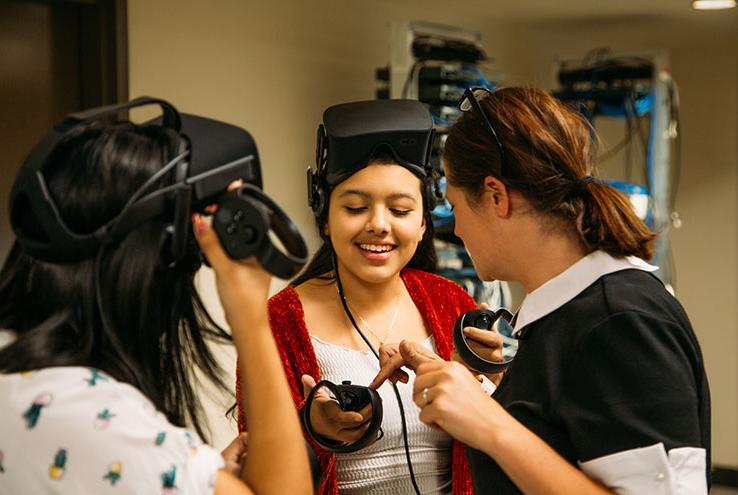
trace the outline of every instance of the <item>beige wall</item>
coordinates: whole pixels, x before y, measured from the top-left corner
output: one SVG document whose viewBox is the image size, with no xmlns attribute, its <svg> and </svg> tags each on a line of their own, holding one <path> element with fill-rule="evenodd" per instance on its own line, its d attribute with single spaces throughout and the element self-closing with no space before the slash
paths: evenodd
<svg viewBox="0 0 738 495">
<path fill-rule="evenodd" d="M 509 82 L 552 87 L 552 61 L 557 57 L 581 57 L 588 48 L 607 44 L 620 51 L 663 47 L 670 51 L 674 74 L 681 87 L 684 140 L 684 166 L 677 204 L 685 225 L 673 235 L 678 278 L 677 293 L 691 317 L 703 347 L 713 394 L 714 462 L 738 466 L 738 372 L 735 355 L 738 350 L 736 267 L 736 169 L 737 91 L 736 36 L 710 36 L 706 33 L 690 33 L 652 19 L 647 22 L 582 22 L 574 24 L 503 24 L 493 20 L 494 13 L 480 13 L 478 8 L 444 7 L 442 2 L 330 0 L 318 2 L 288 1 L 271 3 L 241 0 L 200 2 L 129 0 L 130 95 L 151 94 L 168 98 L 183 111 L 208 115 L 239 124 L 250 130 L 259 144 L 266 189 L 295 219 L 313 247 L 316 239 L 310 213 L 305 204 L 304 170 L 313 156 L 315 129 L 324 108 L 331 103 L 373 97 L 373 68 L 386 64 L 388 57 L 388 25 L 391 20 L 421 20 L 441 22 L 482 30 L 488 53 L 495 58 L 494 67 L 505 73 Z M 229 398 L 216 398 L 210 405 L 215 444 L 221 447 L 235 430 L 222 416 Z M 210 273 L 203 273 L 203 289 L 216 306 Z M 223 362 L 232 370 L 233 350 L 222 350 Z"/>
</svg>

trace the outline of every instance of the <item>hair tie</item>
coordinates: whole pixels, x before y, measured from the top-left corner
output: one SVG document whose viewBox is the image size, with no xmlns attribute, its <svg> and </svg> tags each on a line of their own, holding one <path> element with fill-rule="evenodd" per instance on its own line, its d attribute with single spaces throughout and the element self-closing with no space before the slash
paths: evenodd
<svg viewBox="0 0 738 495">
<path fill-rule="evenodd" d="M 577 180 L 574 184 L 568 195 L 570 197 L 581 197 L 588 193 L 587 187 L 591 182 L 595 182 L 596 180 L 593 176 L 589 175 L 585 175 Z"/>
</svg>

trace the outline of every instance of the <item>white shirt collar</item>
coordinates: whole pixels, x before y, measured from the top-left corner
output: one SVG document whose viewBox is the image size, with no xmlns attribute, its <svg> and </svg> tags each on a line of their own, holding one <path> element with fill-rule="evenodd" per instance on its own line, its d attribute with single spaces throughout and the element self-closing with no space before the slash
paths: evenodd
<svg viewBox="0 0 738 495">
<path fill-rule="evenodd" d="M 526 296 L 516 316 L 513 334 L 517 334 L 523 327 L 540 319 L 556 310 L 574 298 L 601 277 L 608 274 L 628 269 L 635 269 L 652 272 L 659 268 L 649 264 L 639 258 L 633 256 L 622 258 L 615 258 L 604 251 L 598 250 L 584 257 L 555 277 L 545 283 Z"/>
</svg>

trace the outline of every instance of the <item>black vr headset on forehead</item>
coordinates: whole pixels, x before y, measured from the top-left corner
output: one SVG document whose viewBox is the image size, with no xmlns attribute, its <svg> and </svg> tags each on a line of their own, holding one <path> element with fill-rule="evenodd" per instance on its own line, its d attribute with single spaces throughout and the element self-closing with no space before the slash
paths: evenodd
<svg viewBox="0 0 738 495">
<path fill-rule="evenodd" d="M 217 202 L 227 202 L 233 215 L 216 215 L 213 225 L 230 257 L 241 258 L 255 255 L 266 269 L 278 276 L 289 278 L 298 272 L 307 260 L 307 248 L 296 227 L 275 203 L 261 191 L 262 183 L 258 154 L 254 141 L 248 132 L 238 127 L 203 117 L 178 113 L 175 107 L 162 99 L 141 97 L 124 104 L 96 108 L 69 115 L 52 129 L 31 152 L 18 173 L 10 195 L 10 220 L 18 242 L 25 252 L 39 260 L 57 263 L 71 263 L 95 257 L 101 248 L 119 242 L 132 230 L 147 220 L 172 211 L 172 220 L 163 234 L 167 237 L 169 248 L 168 261 L 172 267 L 184 258 L 189 240 L 191 213 Z M 92 232 L 75 232 L 68 227 L 48 189 L 43 173 L 49 157 L 56 146 L 73 130 L 126 110 L 147 105 L 158 105 L 163 111 L 162 117 L 142 125 L 163 127 L 170 136 L 169 160 L 132 195 L 117 216 Z M 268 234 L 273 229 L 288 253 L 283 253 L 272 244 Z M 29 213 L 34 220 L 33 232 L 26 231 L 23 224 Z M 245 183 L 235 191 L 227 192 L 229 184 L 241 178 Z"/>
<path fill-rule="evenodd" d="M 308 169 L 308 202 L 317 217 L 325 210 L 330 189 L 367 165 L 371 158 L 381 151 L 386 151 L 402 166 L 408 169 L 422 180 L 426 188 L 425 195 L 428 201 L 427 208 L 432 209 L 440 198 L 440 189 L 438 185 L 438 171 L 433 170 L 430 160 L 434 134 L 434 127 L 431 115 L 425 105 L 415 100 L 371 100 L 341 104 L 329 107 L 323 114 L 323 122 L 318 128 L 316 148 L 316 170 Z"/>
</svg>

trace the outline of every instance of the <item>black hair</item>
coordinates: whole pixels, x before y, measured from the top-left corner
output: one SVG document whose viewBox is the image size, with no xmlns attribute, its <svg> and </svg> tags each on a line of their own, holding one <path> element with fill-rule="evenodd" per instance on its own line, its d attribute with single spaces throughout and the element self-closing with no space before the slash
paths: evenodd
<svg viewBox="0 0 738 495">
<path fill-rule="evenodd" d="M 335 253 L 329 237 L 325 233 L 325 226 L 328 220 L 329 202 L 332 189 L 326 188 L 327 203 L 321 215 L 315 217 L 316 225 L 323 242 L 304 270 L 296 278 L 291 281 L 291 285 L 297 286 L 311 279 L 318 279 L 328 281 L 335 281 L 335 267 L 334 263 Z M 407 267 L 435 273 L 437 268 L 437 259 L 433 240 L 434 236 L 434 230 L 431 212 L 426 206 L 429 202 L 427 196 L 429 192 L 425 186 L 426 179 L 419 179 L 421 183 L 422 202 L 424 206 L 423 215 L 426 227 L 423 237 L 419 243 L 413 256 L 405 267 Z M 396 160 L 392 154 L 383 148 L 382 148 L 369 159 L 368 164 L 397 164 Z"/>
<path fill-rule="evenodd" d="M 229 334 L 215 323 L 207 312 L 195 288 L 194 279 L 199 264 L 199 253 L 193 240 L 186 260 L 171 269 L 164 258 L 166 225 L 173 212 L 168 212 L 141 224 L 116 245 L 102 248 L 97 258 L 66 264 L 45 263 L 28 255 L 16 241 L 12 247 L 0 272 L 0 328 L 12 330 L 18 338 L 0 351 L 0 372 L 11 373 L 57 366 L 85 366 L 102 370 L 118 380 L 136 386 L 174 425 L 192 424 L 201 437 L 206 438 L 201 406 L 193 386 L 195 368 L 222 389 L 226 390 L 221 369 L 207 345 L 206 340 L 231 341 Z M 74 132 L 60 143 L 50 155 L 43 169 L 47 184 L 65 222 L 73 231 L 84 233 L 93 231 L 116 216 L 135 190 L 172 158 L 170 136 L 161 128 L 121 124 L 95 124 Z M 30 212 L 21 221 L 21 227 L 32 233 L 36 221 Z M 96 263 L 99 270 L 100 302 L 95 291 Z"/>
</svg>

